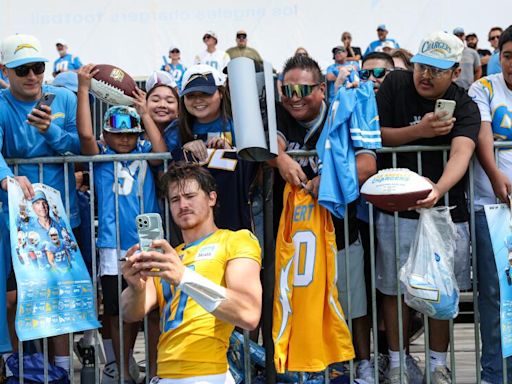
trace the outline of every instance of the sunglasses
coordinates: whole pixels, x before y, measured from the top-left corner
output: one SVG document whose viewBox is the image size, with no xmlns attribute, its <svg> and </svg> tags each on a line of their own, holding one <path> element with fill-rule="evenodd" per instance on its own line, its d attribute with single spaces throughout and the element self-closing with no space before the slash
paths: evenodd
<svg viewBox="0 0 512 384">
<path fill-rule="evenodd" d="M 29 65 L 22 65 L 15 68 L 14 69 L 16 76 L 20 77 L 24 77 L 28 75 L 31 69 L 35 75 L 39 75 L 44 73 L 45 69 L 45 63 L 43 62 L 37 62 L 37 63 Z"/>
<path fill-rule="evenodd" d="M 212 38 L 212 36 L 210 35 L 205 35 L 203 38 L 203 40 L 206 40 Z"/>
<path fill-rule="evenodd" d="M 171 49 L 170 53 L 180 53 L 180 50 L 176 49 L 172 50 Z"/>
<path fill-rule="evenodd" d="M 294 93 L 296 93 L 298 98 L 301 98 L 309 96 L 313 91 L 315 87 L 316 87 L 320 84 L 318 83 L 314 84 L 292 84 L 282 85 L 281 88 L 283 95 L 287 97 L 288 98 L 292 98 Z"/>
<path fill-rule="evenodd" d="M 446 69 L 442 69 L 423 64 L 415 63 L 414 64 L 415 70 L 419 71 L 420 73 L 429 72 L 431 77 L 434 78 L 439 78 L 450 72 L 453 68 Z"/>
<path fill-rule="evenodd" d="M 241 34 L 240 34 L 236 36 L 238 39 L 246 39 L 247 37 L 247 35 Z"/>
<path fill-rule="evenodd" d="M 493 40 L 501 38 L 500 37 L 500 35 L 497 35 L 489 37 L 489 41 L 493 41 Z"/>
<path fill-rule="evenodd" d="M 116 114 L 109 117 L 109 124 L 111 128 L 115 130 L 117 129 L 121 130 L 124 129 L 128 129 L 135 128 L 139 127 L 139 123 L 137 119 L 129 115 L 121 114 Z"/>
<path fill-rule="evenodd" d="M 386 68 L 375 68 L 373 69 L 364 69 L 359 71 L 359 76 L 361 80 L 368 80 L 373 74 L 373 77 L 378 79 L 383 78 L 386 74 L 390 70 Z"/>
</svg>

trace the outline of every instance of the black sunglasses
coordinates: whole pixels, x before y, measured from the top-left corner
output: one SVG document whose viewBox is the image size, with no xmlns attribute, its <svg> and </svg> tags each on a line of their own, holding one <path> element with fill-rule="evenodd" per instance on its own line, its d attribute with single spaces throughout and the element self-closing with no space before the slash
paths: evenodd
<svg viewBox="0 0 512 384">
<path fill-rule="evenodd" d="M 45 69 L 45 63 L 43 62 L 39 62 L 29 65 L 22 65 L 15 68 L 14 69 L 16 76 L 21 77 L 26 77 L 29 73 L 31 69 L 35 75 L 39 75 L 44 73 Z"/>
<path fill-rule="evenodd" d="M 238 34 L 236 37 L 239 39 L 246 39 L 247 37 L 247 35 L 243 34 Z"/>
<path fill-rule="evenodd" d="M 171 53 L 180 53 L 180 50 L 176 49 L 174 49 L 169 52 Z"/>
<path fill-rule="evenodd" d="M 298 98 L 301 98 L 309 96 L 313 91 L 315 87 L 319 85 L 318 83 L 316 84 L 291 84 L 283 85 L 281 86 L 282 94 L 288 98 L 292 98 L 294 93 L 296 93 Z"/>
<path fill-rule="evenodd" d="M 210 35 L 204 35 L 203 40 L 205 40 L 213 37 Z"/>
<path fill-rule="evenodd" d="M 489 41 L 496 40 L 494 39 L 499 39 L 500 37 L 500 35 L 497 35 L 489 37 Z"/>
<path fill-rule="evenodd" d="M 383 78 L 389 70 L 386 68 L 375 68 L 373 69 L 364 69 L 359 71 L 359 76 L 361 80 L 368 80 L 372 74 L 375 78 Z"/>
</svg>

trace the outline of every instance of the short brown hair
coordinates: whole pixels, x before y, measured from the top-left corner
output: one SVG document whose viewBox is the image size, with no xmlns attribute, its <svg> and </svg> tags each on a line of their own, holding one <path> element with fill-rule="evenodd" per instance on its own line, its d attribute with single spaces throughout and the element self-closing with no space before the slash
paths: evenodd
<svg viewBox="0 0 512 384">
<path fill-rule="evenodd" d="M 161 184 L 162 191 L 168 199 L 169 188 L 172 183 L 177 183 L 181 189 L 187 180 L 195 180 L 198 184 L 200 189 L 204 191 L 208 195 L 212 192 L 216 192 L 216 181 L 208 170 L 196 163 L 191 163 L 180 161 L 170 165 L 166 173 L 162 176 L 160 184 Z"/>
</svg>

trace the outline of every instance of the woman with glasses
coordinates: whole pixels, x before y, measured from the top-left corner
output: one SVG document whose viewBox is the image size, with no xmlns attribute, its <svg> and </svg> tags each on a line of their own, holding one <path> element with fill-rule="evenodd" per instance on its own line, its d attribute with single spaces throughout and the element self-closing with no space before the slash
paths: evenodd
<svg viewBox="0 0 512 384">
<path fill-rule="evenodd" d="M 488 225 L 483 207 L 487 204 L 495 204 L 497 199 L 509 204 L 512 188 L 511 184 L 512 174 L 512 153 L 508 147 L 498 150 L 495 161 L 494 142 L 501 141 L 512 141 L 512 25 L 502 33 L 499 42 L 499 55 L 502 72 L 485 77 L 472 84 L 468 93 L 478 105 L 481 117 L 481 125 L 478 141 L 477 153 L 478 159 L 475 163 L 474 186 L 476 237 L 476 247 L 478 259 L 479 299 L 482 345 L 481 365 L 482 369 L 481 375 L 482 383 L 501 383 L 503 374 L 502 361 L 502 341 L 500 325 L 500 294 L 499 281 L 505 281 L 511 277 L 504 269 L 497 271 Z M 512 365 L 509 358 L 508 365 L 508 382 L 512 382 Z M 504 241 L 503 246 L 511 250 L 510 241 Z"/>
</svg>

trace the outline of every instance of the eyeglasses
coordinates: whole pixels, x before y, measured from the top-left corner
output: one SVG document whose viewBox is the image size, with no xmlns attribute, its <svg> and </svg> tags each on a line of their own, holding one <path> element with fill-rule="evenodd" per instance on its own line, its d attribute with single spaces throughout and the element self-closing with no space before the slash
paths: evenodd
<svg viewBox="0 0 512 384">
<path fill-rule="evenodd" d="M 243 34 L 239 34 L 235 37 L 238 39 L 246 39 L 247 37 L 247 35 Z"/>
<path fill-rule="evenodd" d="M 418 63 L 414 63 L 414 69 L 420 73 L 429 72 L 431 77 L 434 78 L 439 78 L 445 75 L 450 72 L 453 68 L 454 67 L 447 69 L 442 69 L 423 64 Z"/>
<path fill-rule="evenodd" d="M 493 40 L 501 38 L 500 37 L 500 35 L 494 35 L 496 36 L 491 36 L 489 37 L 489 41 L 493 41 Z"/>
<path fill-rule="evenodd" d="M 129 115 L 121 114 L 116 114 L 109 117 L 109 125 L 113 130 L 120 129 L 118 130 L 135 128 L 139 127 L 139 123 L 137 119 L 134 117 Z"/>
<path fill-rule="evenodd" d="M 212 38 L 212 36 L 210 35 L 204 35 L 203 40 L 206 40 Z"/>
<path fill-rule="evenodd" d="M 22 65 L 15 68 L 14 69 L 16 76 L 21 77 L 26 77 L 29 73 L 31 69 L 35 75 L 39 75 L 45 72 L 45 63 L 43 62 L 38 62 L 30 65 Z"/>
<path fill-rule="evenodd" d="M 382 68 L 364 69 L 359 71 L 359 76 L 361 80 L 368 80 L 373 74 L 373 77 L 379 79 L 384 77 L 388 71 L 391 71 L 389 69 L 381 67 Z"/>
<path fill-rule="evenodd" d="M 169 52 L 171 53 L 180 53 L 180 50 L 176 49 L 174 49 Z"/>
<path fill-rule="evenodd" d="M 319 84 L 320 83 L 315 83 L 317 84 L 292 84 L 282 85 L 281 88 L 283 95 L 287 97 L 288 98 L 292 98 L 294 93 L 296 93 L 298 98 L 301 98 L 309 96 Z"/>
</svg>

